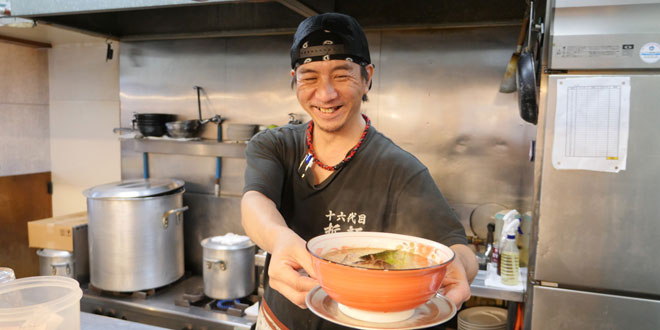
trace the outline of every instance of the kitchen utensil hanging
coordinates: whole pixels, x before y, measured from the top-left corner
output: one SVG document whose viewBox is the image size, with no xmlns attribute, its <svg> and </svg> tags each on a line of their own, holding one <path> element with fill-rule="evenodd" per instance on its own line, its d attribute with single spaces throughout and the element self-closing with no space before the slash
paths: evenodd
<svg viewBox="0 0 660 330">
<path fill-rule="evenodd" d="M 533 124 L 537 124 L 538 118 L 538 65 L 538 61 L 537 57 L 543 33 L 543 22 L 534 23 L 534 2 L 530 0 L 527 40 L 527 45 L 521 54 L 517 64 L 516 83 L 518 91 L 518 101 L 521 119 Z"/>
<path fill-rule="evenodd" d="M 512 55 L 508 64 L 503 78 L 501 82 L 499 91 L 502 93 L 514 93 L 517 89 L 516 82 L 516 78 L 517 64 L 519 60 L 523 47 L 525 40 L 526 33 L 528 26 L 528 22 L 529 18 L 526 12 L 521 27 L 516 45 L 516 49 Z M 527 10 L 529 10 L 529 6 Z"/>
</svg>

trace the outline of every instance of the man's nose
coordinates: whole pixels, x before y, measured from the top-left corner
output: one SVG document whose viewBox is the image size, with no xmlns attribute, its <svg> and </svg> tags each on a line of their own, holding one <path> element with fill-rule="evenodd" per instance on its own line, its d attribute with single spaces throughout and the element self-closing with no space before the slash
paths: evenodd
<svg viewBox="0 0 660 330">
<path fill-rule="evenodd" d="M 328 101 L 333 99 L 337 97 L 337 92 L 331 80 L 327 79 L 322 79 L 316 93 L 317 98 L 318 98 L 323 101 Z"/>
</svg>

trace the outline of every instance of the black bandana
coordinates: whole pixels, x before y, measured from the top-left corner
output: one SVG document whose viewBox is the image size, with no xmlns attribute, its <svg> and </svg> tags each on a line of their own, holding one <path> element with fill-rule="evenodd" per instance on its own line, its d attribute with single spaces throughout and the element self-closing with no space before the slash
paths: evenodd
<svg viewBox="0 0 660 330">
<path fill-rule="evenodd" d="M 308 18 L 300 24 L 294 38 L 294 42 L 291 49 L 291 65 L 293 69 L 302 64 L 314 61 L 339 60 L 348 60 L 364 66 L 371 63 L 366 37 L 362 29 L 355 19 L 346 15 L 335 13 L 327 13 Z"/>
<path fill-rule="evenodd" d="M 368 64 L 366 60 L 358 56 L 349 54 L 349 50 L 344 46 L 343 41 L 338 35 L 328 30 L 322 30 L 311 33 L 302 44 L 298 52 L 299 56 L 295 66 L 307 63 L 313 61 L 342 60 L 346 60 L 363 65 Z"/>
</svg>

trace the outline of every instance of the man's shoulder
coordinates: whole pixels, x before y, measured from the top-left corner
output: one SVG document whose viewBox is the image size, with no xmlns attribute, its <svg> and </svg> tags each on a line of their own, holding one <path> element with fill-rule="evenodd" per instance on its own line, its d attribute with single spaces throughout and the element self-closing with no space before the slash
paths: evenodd
<svg viewBox="0 0 660 330">
<path fill-rule="evenodd" d="M 267 129 L 258 133 L 250 140 L 250 144 L 276 144 L 289 146 L 297 142 L 304 136 L 305 128 L 305 124 L 294 125 L 288 124 L 283 126 Z"/>
<path fill-rule="evenodd" d="M 427 167 L 412 154 L 398 145 L 388 137 L 378 130 L 374 129 L 374 134 L 373 139 L 370 144 L 370 148 L 373 153 L 380 161 L 387 162 L 391 164 L 396 164 L 401 167 L 416 170 L 421 170 Z"/>
</svg>

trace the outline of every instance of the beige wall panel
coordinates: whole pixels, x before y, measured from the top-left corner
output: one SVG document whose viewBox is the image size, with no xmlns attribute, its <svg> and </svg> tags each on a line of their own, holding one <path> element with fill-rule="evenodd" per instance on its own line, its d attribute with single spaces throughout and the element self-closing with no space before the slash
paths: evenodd
<svg viewBox="0 0 660 330">
<path fill-rule="evenodd" d="M 0 176 L 6 176 L 50 171 L 50 165 L 48 107 L 48 51 L 4 43 L 0 43 L 0 113 L 3 117 L 0 121 Z"/>
<path fill-rule="evenodd" d="M 100 42 L 92 43 L 81 43 L 54 45 L 49 57 L 51 72 L 50 101 L 117 101 L 119 97 L 119 80 L 118 57 L 106 62 L 106 43 L 100 39 Z M 119 47 L 116 42 L 112 44 L 116 54 L 118 54 Z"/>
<path fill-rule="evenodd" d="M 118 138 L 112 133 L 112 128 L 118 126 L 119 119 L 118 115 L 119 101 L 51 101 L 51 152 L 53 184 L 54 188 L 53 199 L 53 212 L 54 216 L 85 210 L 85 199 L 82 194 L 83 190 L 96 185 L 120 180 L 120 150 Z"/>
<path fill-rule="evenodd" d="M 49 123 L 48 105 L 22 104 L 8 104 L 0 103 L 0 113 L 3 118 L 0 122 L 0 176 L 4 176 L 44 172 L 48 172 L 50 168 Z"/>
<path fill-rule="evenodd" d="M 48 104 L 48 51 L 44 49 L 37 49 L 5 43 L 0 43 L 0 103 L 5 104 L 37 104 L 44 105 Z"/>
</svg>

